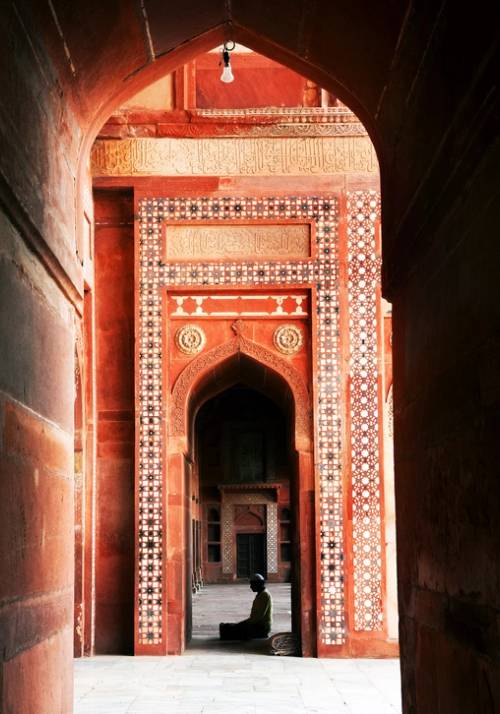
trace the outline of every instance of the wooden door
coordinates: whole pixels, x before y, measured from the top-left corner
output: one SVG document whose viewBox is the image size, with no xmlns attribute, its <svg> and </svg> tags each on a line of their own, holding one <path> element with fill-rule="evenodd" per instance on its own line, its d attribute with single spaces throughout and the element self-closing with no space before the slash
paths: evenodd
<svg viewBox="0 0 500 714">
<path fill-rule="evenodd" d="M 236 537 L 237 541 L 236 545 L 237 555 L 237 578 L 248 578 L 255 573 L 259 573 L 266 577 L 266 551 L 265 549 L 266 541 L 264 533 L 238 533 Z"/>
</svg>

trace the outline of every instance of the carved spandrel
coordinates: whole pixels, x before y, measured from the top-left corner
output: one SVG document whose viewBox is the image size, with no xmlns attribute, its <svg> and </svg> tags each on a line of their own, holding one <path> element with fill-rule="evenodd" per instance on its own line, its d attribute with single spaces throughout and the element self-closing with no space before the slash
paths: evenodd
<svg viewBox="0 0 500 714">
<path fill-rule="evenodd" d="M 261 257 L 292 259 L 309 257 L 311 249 L 310 230 L 309 224 L 259 225 L 239 226 L 223 224 L 219 225 L 166 225 L 165 230 L 165 256 L 167 260 L 219 259 L 224 258 L 244 259 Z"/>
<path fill-rule="evenodd" d="M 92 172 L 94 176 L 115 176 L 154 175 L 164 176 L 187 175 L 263 176 L 276 175 L 310 175 L 357 172 L 378 173 L 378 164 L 374 148 L 368 136 L 337 136 L 333 137 L 289 137 L 283 138 L 261 137 L 229 138 L 138 138 L 122 140 L 100 140 L 95 143 L 92 153 Z"/>
</svg>

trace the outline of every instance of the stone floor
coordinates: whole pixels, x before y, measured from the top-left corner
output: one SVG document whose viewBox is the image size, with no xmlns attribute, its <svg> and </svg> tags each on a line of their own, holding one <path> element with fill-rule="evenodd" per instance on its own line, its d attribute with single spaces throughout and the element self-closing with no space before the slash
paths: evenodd
<svg viewBox="0 0 500 714">
<path fill-rule="evenodd" d="M 399 664 L 397 660 L 327 660 L 265 656 L 262 643 L 220 643 L 216 638 L 218 622 L 242 619 L 249 610 L 253 595 L 246 586 L 206 587 L 195 599 L 193 610 L 193 642 L 184 655 L 177 657 L 146 657 L 102 656 L 75 661 L 75 714 L 234 714 L 397 714 L 401 712 L 400 695 Z M 270 585 L 275 609 L 274 631 L 288 631 L 290 622 L 290 587 Z"/>
</svg>

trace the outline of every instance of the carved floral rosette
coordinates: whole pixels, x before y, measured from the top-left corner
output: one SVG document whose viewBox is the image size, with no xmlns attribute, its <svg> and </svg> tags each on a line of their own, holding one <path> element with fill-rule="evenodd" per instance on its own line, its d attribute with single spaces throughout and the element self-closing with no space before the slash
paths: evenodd
<svg viewBox="0 0 500 714">
<path fill-rule="evenodd" d="M 301 349 L 303 342 L 303 335 L 301 330 L 296 325 L 290 324 L 286 324 L 278 327 L 275 331 L 273 337 L 273 343 L 277 350 L 284 354 L 289 355 L 295 354 Z"/>
<path fill-rule="evenodd" d="M 206 336 L 203 330 L 199 326 L 191 324 L 186 324 L 177 330 L 175 337 L 176 346 L 183 354 L 190 355 L 195 355 L 202 351 L 206 342 Z"/>
</svg>

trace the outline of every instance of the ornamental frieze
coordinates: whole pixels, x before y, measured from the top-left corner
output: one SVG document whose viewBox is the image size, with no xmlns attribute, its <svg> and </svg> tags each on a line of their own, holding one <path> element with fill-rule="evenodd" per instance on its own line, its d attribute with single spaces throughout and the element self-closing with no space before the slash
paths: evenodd
<svg viewBox="0 0 500 714">
<path fill-rule="evenodd" d="M 92 172 L 94 177 L 105 176 L 199 176 L 208 175 L 241 176 L 261 176 L 284 175 L 305 176 L 325 174 L 359 172 L 378 173 L 378 165 L 375 151 L 368 136 L 339 136 L 335 137 L 304 137 L 275 139 L 259 137 L 202 139 L 198 138 L 139 138 L 120 140 L 96 140 L 92 153 Z"/>
<path fill-rule="evenodd" d="M 216 293 L 170 294 L 168 298 L 168 313 L 171 318 L 187 318 L 192 316 L 196 319 L 213 318 L 273 318 L 284 316 L 288 318 L 304 318 L 308 316 L 308 296 L 303 293 L 266 293 L 262 292 L 228 293 Z M 236 330 L 242 330 L 242 320 L 236 320 L 232 327 L 235 334 L 239 334 Z"/>
<path fill-rule="evenodd" d="M 161 137 L 208 137 L 207 126 L 212 137 L 233 137 L 237 136 L 270 137 L 304 137 L 367 136 L 366 130 L 361 123 L 272 123 L 256 124 L 212 123 L 200 123 L 183 124 L 179 123 L 162 124 L 161 131 Z M 128 136 L 133 136 L 131 129 Z"/>
</svg>

